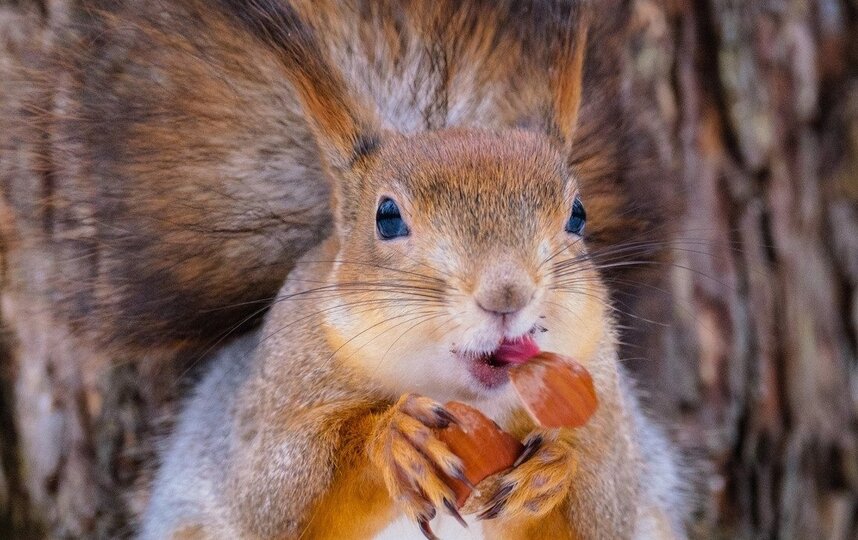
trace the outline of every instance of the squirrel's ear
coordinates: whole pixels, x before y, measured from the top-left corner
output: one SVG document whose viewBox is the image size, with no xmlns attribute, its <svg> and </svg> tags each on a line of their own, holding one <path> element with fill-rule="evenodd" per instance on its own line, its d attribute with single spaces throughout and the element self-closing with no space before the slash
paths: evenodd
<svg viewBox="0 0 858 540">
<path fill-rule="evenodd" d="M 583 0 L 567 2 L 559 2 L 555 5 L 560 11 L 557 16 L 559 38 L 548 43 L 550 58 L 549 86 L 551 94 L 546 128 L 551 136 L 557 138 L 563 146 L 568 147 L 572 142 L 577 124 L 578 115 L 581 102 L 583 73 L 588 31 L 590 26 L 591 14 L 590 2 Z"/>
<path fill-rule="evenodd" d="M 226 15 L 240 21 L 249 32 L 270 46 L 278 55 L 295 89 L 311 128 L 329 166 L 338 170 L 348 170 L 378 146 L 380 129 L 376 114 L 352 95 L 341 73 L 330 64 L 312 29 L 288 3 L 277 0 L 219 0 Z"/>
</svg>

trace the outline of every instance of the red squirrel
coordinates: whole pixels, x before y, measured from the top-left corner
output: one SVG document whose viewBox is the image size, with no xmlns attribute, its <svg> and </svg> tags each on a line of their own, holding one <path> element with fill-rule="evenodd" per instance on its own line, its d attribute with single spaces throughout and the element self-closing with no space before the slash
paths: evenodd
<svg viewBox="0 0 858 540">
<path fill-rule="evenodd" d="M 570 161 L 584 95 L 582 84 L 590 19 L 588 2 L 432 3 L 293 2 L 221 0 L 203 11 L 207 28 L 242 28 L 247 35 L 234 46 L 259 48 L 264 75 L 288 81 L 290 92 L 281 96 L 283 130 L 313 140 L 317 167 L 330 179 L 332 218 L 330 236 L 296 261 L 261 328 L 220 352 L 184 407 L 175 432 L 167 439 L 141 530 L 141 538 L 329 538 L 453 534 L 460 522 L 471 526 L 470 534 L 487 538 L 683 538 L 687 504 L 676 454 L 658 427 L 644 415 L 618 358 L 617 325 L 608 306 L 609 291 L 587 248 L 588 198 Z M 579 429 L 542 429 L 531 423 L 509 386 L 509 363 L 495 353 L 502 347 L 522 339 L 574 358 L 591 372 L 600 404 L 593 418 Z M 478 485 L 474 514 L 461 516 L 443 476 L 463 478 L 462 463 L 433 433 L 457 420 L 442 404 L 451 399 L 473 405 L 525 443 L 526 455 L 490 486 Z M 412 62 L 441 37 L 422 30 L 454 28 L 449 49 L 432 57 L 441 65 L 419 66 Z M 417 78 L 391 75 L 421 69 L 439 70 L 449 91 L 442 101 Z M 503 82 L 512 72 L 523 85 L 511 88 Z"/>
</svg>

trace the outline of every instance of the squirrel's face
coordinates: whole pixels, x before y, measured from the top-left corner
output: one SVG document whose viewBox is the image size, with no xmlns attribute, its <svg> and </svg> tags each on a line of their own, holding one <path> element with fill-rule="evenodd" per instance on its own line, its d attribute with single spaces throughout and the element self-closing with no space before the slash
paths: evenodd
<svg viewBox="0 0 858 540">
<path fill-rule="evenodd" d="M 338 192 L 338 229 L 340 249 L 331 279 L 339 291 L 326 312 L 329 338 L 344 361 L 362 368 L 390 392 L 417 391 L 441 399 L 477 400 L 496 397 L 508 388 L 507 366 L 491 355 L 504 342 L 532 338 L 543 348 L 567 354 L 587 363 L 608 328 L 605 289 L 584 249 L 585 199 L 578 193 L 577 184 L 560 151 L 541 135 L 522 131 L 488 132 L 468 130 L 451 130 L 385 140 Z"/>
</svg>

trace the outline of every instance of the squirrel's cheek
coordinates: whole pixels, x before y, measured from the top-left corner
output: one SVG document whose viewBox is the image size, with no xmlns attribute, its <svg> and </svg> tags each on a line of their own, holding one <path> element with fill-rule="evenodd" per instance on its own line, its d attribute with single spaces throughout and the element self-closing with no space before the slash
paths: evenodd
<svg viewBox="0 0 858 540">
<path fill-rule="evenodd" d="M 577 293 L 572 291 L 556 294 L 545 303 L 544 317 L 539 323 L 547 330 L 540 334 L 539 346 L 545 350 L 561 351 L 586 365 L 589 360 L 594 357 L 610 332 L 611 324 L 606 306 L 608 301 L 602 291 L 587 291 Z"/>
</svg>

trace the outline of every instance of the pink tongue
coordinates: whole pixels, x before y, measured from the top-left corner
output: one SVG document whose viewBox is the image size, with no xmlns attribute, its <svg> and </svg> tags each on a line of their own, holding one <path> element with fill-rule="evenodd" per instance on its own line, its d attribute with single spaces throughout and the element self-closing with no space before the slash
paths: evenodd
<svg viewBox="0 0 858 540">
<path fill-rule="evenodd" d="M 494 354 L 495 358 L 503 362 L 514 364 L 523 364 L 540 353 L 540 349 L 530 336 L 526 336 L 520 340 L 512 341 L 504 340 L 498 349 Z"/>
</svg>

